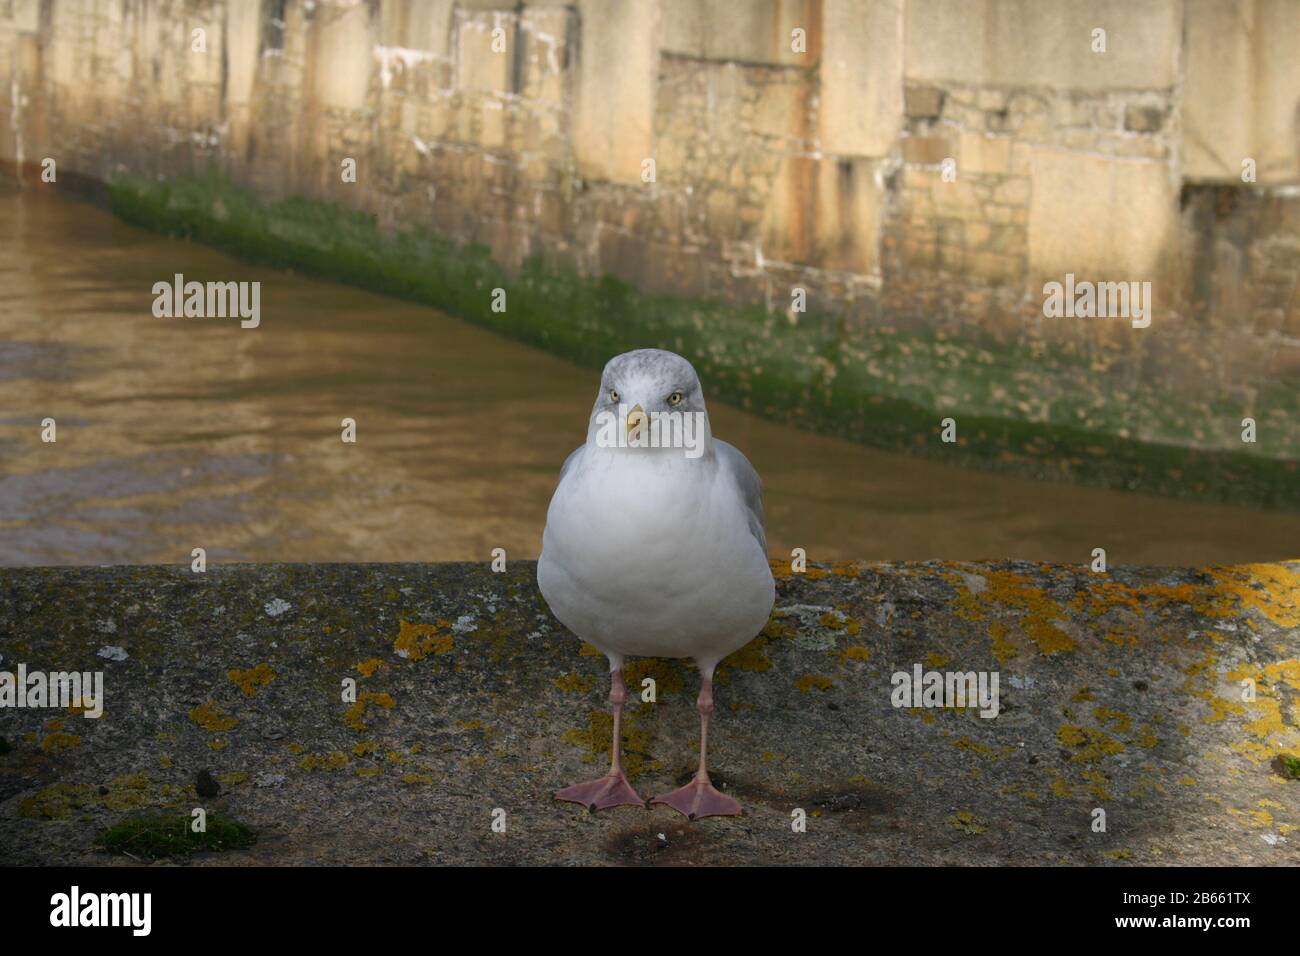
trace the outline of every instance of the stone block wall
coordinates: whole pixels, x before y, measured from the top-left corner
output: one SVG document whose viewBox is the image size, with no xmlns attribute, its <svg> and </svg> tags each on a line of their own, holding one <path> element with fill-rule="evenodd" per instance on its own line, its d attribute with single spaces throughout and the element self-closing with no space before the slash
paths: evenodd
<svg viewBox="0 0 1300 956">
<path fill-rule="evenodd" d="M 613 274 L 643 290 L 790 310 L 793 289 L 806 291 L 809 314 L 858 336 L 878 329 L 1053 347 L 1087 365 L 1122 366 L 1185 391 L 1248 389 L 1261 376 L 1293 376 L 1300 365 L 1300 58 L 1300 0 L 1110 0 L 1089 4 L 1050 0 L 0 0 L 0 82 L 5 83 L 0 159 L 58 158 L 60 167 L 106 180 L 119 171 L 181 177 L 213 165 L 270 196 L 299 194 L 372 212 L 386 229 L 418 226 L 485 247 L 512 270 L 531 258 L 585 275 Z M 1155 298 L 1153 326 L 1043 319 L 1043 284 L 1069 273 L 1093 281 L 1151 281 Z M 355 183 L 340 176 L 346 159 L 356 161 Z M 204 30 L 205 52 L 193 50 L 194 30 Z M 1255 181 L 1241 181 L 1246 159 L 1254 163 Z"/>
</svg>

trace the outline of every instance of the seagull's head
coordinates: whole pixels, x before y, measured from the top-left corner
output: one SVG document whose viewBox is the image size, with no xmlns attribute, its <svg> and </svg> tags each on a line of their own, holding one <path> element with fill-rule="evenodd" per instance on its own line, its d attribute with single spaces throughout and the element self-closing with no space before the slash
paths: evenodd
<svg viewBox="0 0 1300 956">
<path fill-rule="evenodd" d="M 673 352 L 657 349 L 639 349 L 615 356 L 605 366 L 591 416 L 592 433 L 614 415 L 624 435 L 636 435 L 637 429 L 648 427 L 653 417 L 676 413 L 675 418 L 696 420 L 706 431 L 708 427 L 707 410 L 699 377 L 689 361 Z"/>
</svg>

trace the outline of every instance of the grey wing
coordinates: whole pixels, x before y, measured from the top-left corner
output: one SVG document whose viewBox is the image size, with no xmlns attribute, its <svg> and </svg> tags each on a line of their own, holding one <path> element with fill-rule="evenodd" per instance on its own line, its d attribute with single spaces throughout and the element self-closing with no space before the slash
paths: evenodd
<svg viewBox="0 0 1300 956">
<path fill-rule="evenodd" d="M 715 439 L 714 444 L 718 457 L 727 467 L 736 482 L 748 514 L 750 531 L 760 544 L 766 555 L 767 547 L 762 499 L 762 486 L 760 477 L 743 453 L 728 443 Z"/>
<path fill-rule="evenodd" d="M 564 478 L 580 455 L 585 449 L 586 445 L 581 445 L 572 452 L 567 457 L 562 466 L 559 477 L 559 481 L 563 482 Z"/>
</svg>

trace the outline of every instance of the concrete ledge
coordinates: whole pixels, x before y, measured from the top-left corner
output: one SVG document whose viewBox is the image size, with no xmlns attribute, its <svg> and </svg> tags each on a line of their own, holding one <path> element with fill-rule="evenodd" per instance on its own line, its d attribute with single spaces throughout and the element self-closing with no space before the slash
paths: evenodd
<svg viewBox="0 0 1300 956">
<path fill-rule="evenodd" d="M 1300 757 L 1300 563 L 1202 569 L 1087 569 L 1022 563 L 841 565 L 792 576 L 782 564 L 776 613 L 763 634 L 719 668 L 714 779 L 747 807 L 744 818 L 688 823 L 666 808 L 613 810 L 596 815 L 550 801 L 552 789 L 603 772 L 608 740 L 604 659 L 590 654 L 549 615 L 535 588 L 533 564 L 519 561 L 500 575 L 479 564 L 212 566 L 205 575 L 169 567 L 0 569 L 0 670 L 103 671 L 107 704 L 97 721 L 66 710 L 7 709 L 0 727 L 11 749 L 0 757 L 0 863 L 105 863 L 91 848 L 95 834 L 133 812 L 153 808 L 221 810 L 260 829 L 257 845 L 198 863 L 547 863 L 1296 864 L 1300 841 L 1300 781 L 1289 779 L 1287 757 Z M 638 661 L 629 671 L 631 689 L 653 677 L 659 699 L 632 707 L 626 737 L 633 784 L 648 798 L 689 776 L 697 737 L 694 669 L 677 661 Z M 916 666 L 942 671 L 997 671 L 1001 710 L 994 720 L 969 710 L 893 707 L 891 674 Z M 193 781 L 205 767 L 223 783 L 220 797 L 200 800 Z M 343 679 L 356 679 L 360 704 L 341 701 Z M 796 807 L 807 812 L 807 833 L 791 832 Z M 492 832 L 493 808 L 505 810 L 506 833 Z M 1097 808 L 1105 811 L 1106 833 L 1091 830 Z M 98 656 L 103 648 L 122 648 L 124 661 Z M 1255 700 L 1242 700 L 1242 681 L 1253 681 Z"/>
</svg>

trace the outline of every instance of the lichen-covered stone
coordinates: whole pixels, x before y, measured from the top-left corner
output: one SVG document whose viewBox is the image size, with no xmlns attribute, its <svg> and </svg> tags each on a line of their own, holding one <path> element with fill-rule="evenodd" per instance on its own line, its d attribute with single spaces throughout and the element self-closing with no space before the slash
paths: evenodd
<svg viewBox="0 0 1300 956">
<path fill-rule="evenodd" d="M 608 741 L 606 666 L 551 617 L 535 589 L 533 564 L 520 561 L 498 575 L 485 564 L 215 566 L 202 575 L 171 567 L 0 569 L 0 620 L 5 668 L 103 670 L 107 697 L 102 719 L 62 710 L 6 711 L 7 752 L 0 755 L 0 864 L 106 863 L 95 836 L 138 812 L 187 813 L 197 805 L 244 820 L 264 838 L 211 859 L 217 863 L 790 863 L 1295 864 L 1300 831 L 1300 563 L 1193 569 L 1114 568 L 1108 573 L 1025 562 L 810 565 L 802 575 L 777 564 L 778 603 L 764 632 L 719 667 L 710 754 L 716 783 L 743 802 L 745 817 L 688 823 L 665 807 L 616 809 L 596 815 L 552 801 L 551 791 L 604 770 Z M 696 674 L 687 662 L 631 661 L 625 739 L 634 786 L 647 798 L 685 781 L 697 760 Z M 925 670 L 998 673 L 1001 706 L 995 719 L 968 709 L 893 706 L 894 674 Z M 94 622 L 110 615 L 127 659 L 100 659 Z M 219 797 L 201 798 L 192 783 L 205 768 L 223 785 Z M 273 596 L 293 605 L 292 619 L 261 613 Z M 449 634 L 455 639 L 420 656 L 399 652 Z M 53 733 L 81 738 L 75 747 L 43 746 Z M 799 808 L 807 814 L 807 833 L 790 827 Z M 494 809 L 504 811 L 505 833 L 492 831 Z M 1096 809 L 1105 810 L 1106 832 L 1093 832 Z"/>
</svg>

